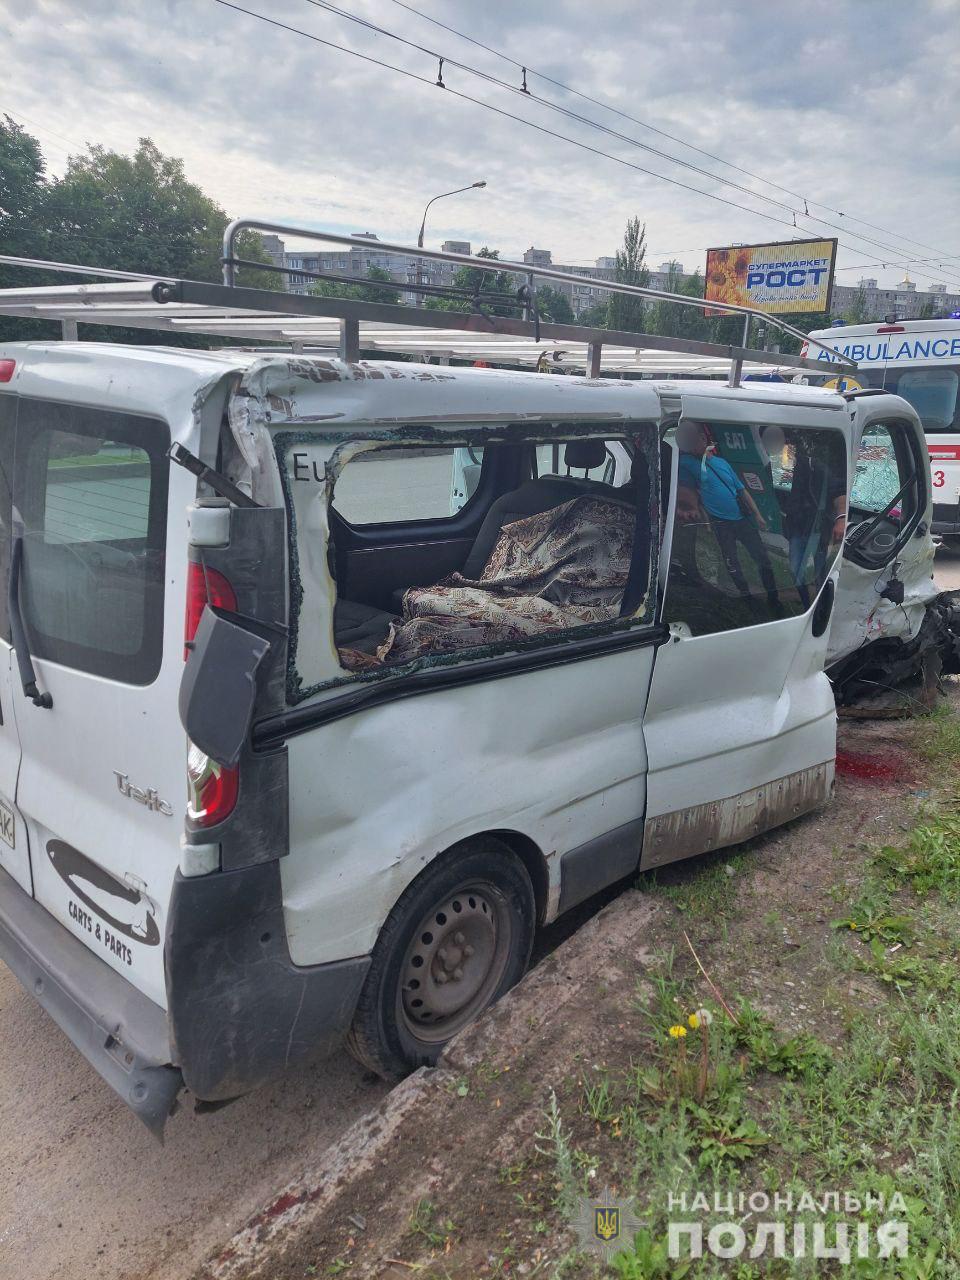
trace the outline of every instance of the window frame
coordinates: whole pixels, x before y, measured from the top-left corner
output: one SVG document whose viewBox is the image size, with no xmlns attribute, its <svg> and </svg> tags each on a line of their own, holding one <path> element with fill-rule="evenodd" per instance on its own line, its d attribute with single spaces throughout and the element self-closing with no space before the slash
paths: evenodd
<svg viewBox="0 0 960 1280">
<path fill-rule="evenodd" d="M 665 625 L 688 627 L 693 638 L 704 639 L 754 627 L 794 621 L 805 616 L 814 608 L 842 553 L 838 551 L 828 567 L 823 582 L 811 593 L 808 606 L 797 613 L 786 613 L 779 617 L 765 617 L 746 620 L 733 627 L 723 627 L 705 631 L 691 628 L 685 618 L 668 619 L 666 612 L 674 573 L 674 552 L 677 518 L 678 489 L 682 487 L 679 478 L 681 452 L 676 443 L 675 432 L 685 416 L 682 412 L 663 419 L 661 439 L 670 450 L 670 493 L 662 513 L 663 531 L 660 551 L 661 567 L 659 594 L 658 620 Z M 843 446 L 843 456 L 847 464 L 847 483 L 849 489 L 849 439 L 838 422 L 809 425 L 802 422 L 765 421 L 761 412 L 753 419 L 701 418 L 711 428 L 746 430 L 755 427 L 762 431 L 767 426 L 779 426 L 783 431 L 794 430 L 812 433 L 832 433 Z M 759 598 L 759 593 L 751 592 L 750 601 Z M 790 490 L 776 490 L 782 493 Z"/>
<path fill-rule="evenodd" d="M 468 513 L 475 537 L 492 502 L 530 477 L 517 474 L 512 485 L 490 495 L 484 474 L 470 502 L 451 517 L 355 527 L 348 525 L 331 504 L 338 473 L 337 456 L 343 448 L 368 443 L 384 449 L 434 443 L 436 427 L 404 424 L 400 435 L 395 428 L 387 435 L 378 424 L 358 424 L 350 428 L 339 427 L 331 434 L 278 431 L 273 438 L 288 517 L 288 569 L 294 589 L 290 593 L 287 700 L 290 708 L 322 694 L 342 691 L 345 696 L 371 683 L 397 690 L 384 698 L 405 696 L 407 682 L 416 683 L 417 689 L 467 683 L 562 662 L 575 661 L 631 644 L 651 644 L 651 634 L 660 632 L 656 617 L 660 528 L 651 518 L 646 611 L 517 641 L 419 658 L 407 663 L 366 671 L 352 671 L 338 665 L 335 673 L 312 683 L 297 667 L 299 619 L 303 590 L 300 574 L 300 559 L 287 459 L 298 443 L 323 441 L 335 447 L 326 467 L 328 538 L 327 554 L 336 550 L 337 522 L 382 537 L 393 532 L 401 536 L 456 520 Z M 562 432 L 562 442 L 582 438 L 618 439 L 632 444 L 647 435 L 649 446 L 636 445 L 635 451 L 646 455 L 650 473 L 652 515 L 659 505 L 659 420 L 639 418 L 602 421 L 587 419 L 568 421 L 472 423 L 467 430 L 450 431 L 450 447 L 483 446 L 485 474 L 489 458 L 493 475 L 496 446 L 521 446 L 521 451 L 551 442 Z M 480 521 L 475 521 L 474 501 L 488 496 Z M 336 581 L 331 579 L 330 614 L 337 600 Z M 332 635 L 331 648 L 338 652 Z"/>
<path fill-rule="evenodd" d="M 479 480 L 474 492 L 457 511 L 443 516 L 409 518 L 361 523 L 350 520 L 335 504 L 335 489 L 344 471 L 356 462 L 356 458 L 350 459 L 339 470 L 332 488 L 328 506 L 334 518 L 352 531 L 362 535 L 375 531 L 401 530 L 410 526 L 420 526 L 439 527 L 446 523 L 456 522 L 460 516 L 468 517 L 473 514 L 471 508 L 483 491 L 485 482 L 489 477 L 489 466 L 486 461 L 486 450 L 484 449 Z M 405 448 L 428 448 L 446 451 L 448 447 L 444 444 L 411 445 L 400 442 L 386 442 L 377 442 L 377 448 L 363 451 L 371 454 L 399 450 Z M 448 448 L 451 454 L 456 447 L 469 447 L 452 444 Z M 336 460 L 336 450 L 330 460 Z"/>
<path fill-rule="evenodd" d="M 892 499 L 883 511 L 870 514 L 845 537 L 843 557 L 866 569 L 880 569 L 892 562 L 915 533 L 924 518 L 929 500 L 929 456 L 924 445 L 921 457 L 921 445 L 909 420 L 878 415 L 867 419 L 861 431 L 860 442 L 872 427 L 883 426 L 890 432 L 898 465 L 898 475 L 903 455 L 908 455 L 914 466 L 915 500 L 914 510 L 904 523 L 894 544 L 883 551 L 872 555 L 860 544 L 869 526 L 878 525 L 897 499 Z M 865 532 L 857 539 L 856 530 L 862 528 Z M 848 496 L 848 531 L 850 505 Z"/>
<path fill-rule="evenodd" d="M 121 684 L 142 687 L 152 684 L 159 674 L 164 654 L 169 477 L 170 426 L 157 417 L 33 397 L 19 397 L 13 476 L 14 509 L 27 516 L 26 498 L 42 494 L 41 521 L 45 521 L 49 446 L 40 460 L 34 452 L 42 439 L 54 433 L 115 440 L 143 450 L 150 462 L 150 485 L 146 545 L 160 566 L 152 581 L 146 582 L 143 597 L 143 640 L 137 652 L 127 654 L 83 645 L 47 633 L 24 606 L 24 623 L 33 658 L 68 668 L 77 674 L 109 679 Z M 37 468 L 41 467 L 42 483 L 30 490 Z M 31 532 L 43 532 L 43 523 Z M 25 559 L 24 573 L 30 572 Z"/>
</svg>

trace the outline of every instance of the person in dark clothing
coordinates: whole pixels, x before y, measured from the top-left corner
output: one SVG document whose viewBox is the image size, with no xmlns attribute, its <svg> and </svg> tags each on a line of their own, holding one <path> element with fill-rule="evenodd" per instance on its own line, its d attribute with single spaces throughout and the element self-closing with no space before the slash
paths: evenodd
<svg viewBox="0 0 960 1280">
<path fill-rule="evenodd" d="M 842 541 L 845 526 L 847 498 L 843 477 L 832 473 L 824 458 L 818 456 L 814 439 L 799 433 L 794 448 L 794 461 L 791 486 L 784 500 L 784 531 L 788 540 L 790 566 L 805 610 L 811 602 L 811 575 L 809 569 L 811 561 L 813 594 L 818 591 L 826 576 L 828 550 Z"/>
<path fill-rule="evenodd" d="M 739 594 L 746 598 L 752 594 L 739 558 L 739 547 L 743 546 L 756 565 L 771 609 L 776 612 L 779 605 L 779 594 L 769 555 L 760 535 L 767 529 L 766 521 L 742 480 L 726 460 L 710 453 L 711 440 L 709 429 L 702 423 L 684 422 L 678 430 L 678 443 L 680 450 L 678 488 L 696 492 L 713 528 L 725 567 Z"/>
</svg>

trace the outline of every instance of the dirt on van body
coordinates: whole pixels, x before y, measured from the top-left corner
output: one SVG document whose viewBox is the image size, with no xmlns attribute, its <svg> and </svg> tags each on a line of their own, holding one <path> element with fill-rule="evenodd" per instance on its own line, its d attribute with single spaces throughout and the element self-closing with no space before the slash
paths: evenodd
<svg viewBox="0 0 960 1280">
<path fill-rule="evenodd" d="M 878 1187 L 895 1174 L 928 1200 L 940 1193 L 919 1178 L 919 1147 L 936 1120 L 951 1071 L 934 1061 L 929 1105 L 912 1129 L 872 1119 L 855 1075 L 861 1062 L 876 1062 L 888 1108 L 928 1087 L 890 1070 L 900 1003 L 926 997 L 929 986 L 960 990 L 960 965 L 948 940 L 954 926 L 909 884 L 884 881 L 876 851 L 902 845 L 927 811 L 949 809 L 960 753 L 960 731 L 942 718 L 937 722 L 843 722 L 836 798 L 830 806 L 745 845 L 665 870 L 619 896 L 534 969 L 516 991 L 453 1043 L 438 1068 L 419 1072 L 394 1090 L 382 1107 L 275 1197 L 197 1273 L 204 1280 L 288 1280 L 317 1276 L 477 1280 L 481 1277 L 617 1275 L 627 1280 L 680 1274 L 665 1254 L 668 1191 L 803 1185 L 822 1190 Z M 581 1196 L 597 1198 L 604 1187 L 633 1203 L 643 1225 L 633 1254 L 613 1263 L 582 1253 L 571 1225 Z M 941 978 L 906 977 L 904 939 L 912 962 L 924 960 Z M 744 1258 L 738 1277 L 787 1274 Z M 931 733 L 939 733 L 953 756 L 931 760 Z M 726 1275 L 722 1264 L 706 1257 L 696 1275 Z M 960 709 L 960 686 L 951 682 L 950 703 Z"/>
</svg>

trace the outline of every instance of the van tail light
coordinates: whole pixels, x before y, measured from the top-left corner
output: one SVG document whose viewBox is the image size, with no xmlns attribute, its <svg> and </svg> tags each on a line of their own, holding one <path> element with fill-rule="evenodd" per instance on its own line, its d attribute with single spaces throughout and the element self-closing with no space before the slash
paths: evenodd
<svg viewBox="0 0 960 1280">
<path fill-rule="evenodd" d="M 0 360 L 0 383 L 8 383 L 12 380 L 16 366 L 16 362 L 12 359 L 5 358 Z"/>
<path fill-rule="evenodd" d="M 187 765 L 188 783 L 188 800 L 187 815 L 189 820 L 198 827 L 205 828 L 215 826 L 228 817 L 235 807 L 238 795 L 239 769 L 222 766 L 192 743 L 189 748 Z"/>
<path fill-rule="evenodd" d="M 901 325 L 887 324 L 889 325 L 882 325 L 877 327 L 876 332 L 878 334 L 901 333 L 905 332 L 905 327 Z"/>
<path fill-rule="evenodd" d="M 237 611 L 236 595 L 230 583 L 223 574 L 198 562 L 190 561 L 188 565 L 187 590 L 185 616 L 185 636 L 184 661 L 188 657 L 191 644 L 195 636 L 204 609 L 207 604 L 230 611 Z"/>
</svg>

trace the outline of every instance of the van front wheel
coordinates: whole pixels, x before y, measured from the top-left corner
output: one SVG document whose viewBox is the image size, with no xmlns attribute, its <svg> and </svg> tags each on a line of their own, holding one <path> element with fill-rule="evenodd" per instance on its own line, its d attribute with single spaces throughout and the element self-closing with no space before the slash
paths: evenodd
<svg viewBox="0 0 960 1280">
<path fill-rule="evenodd" d="M 398 1077 L 421 1065 L 436 1063 L 444 1045 L 460 1030 L 503 995 L 525 973 L 535 929 L 535 898 L 528 871 L 504 843 L 492 838 L 470 842 L 426 869 L 406 890 L 387 919 L 379 936 L 346 1045 L 362 1064 L 385 1078 Z"/>
</svg>

